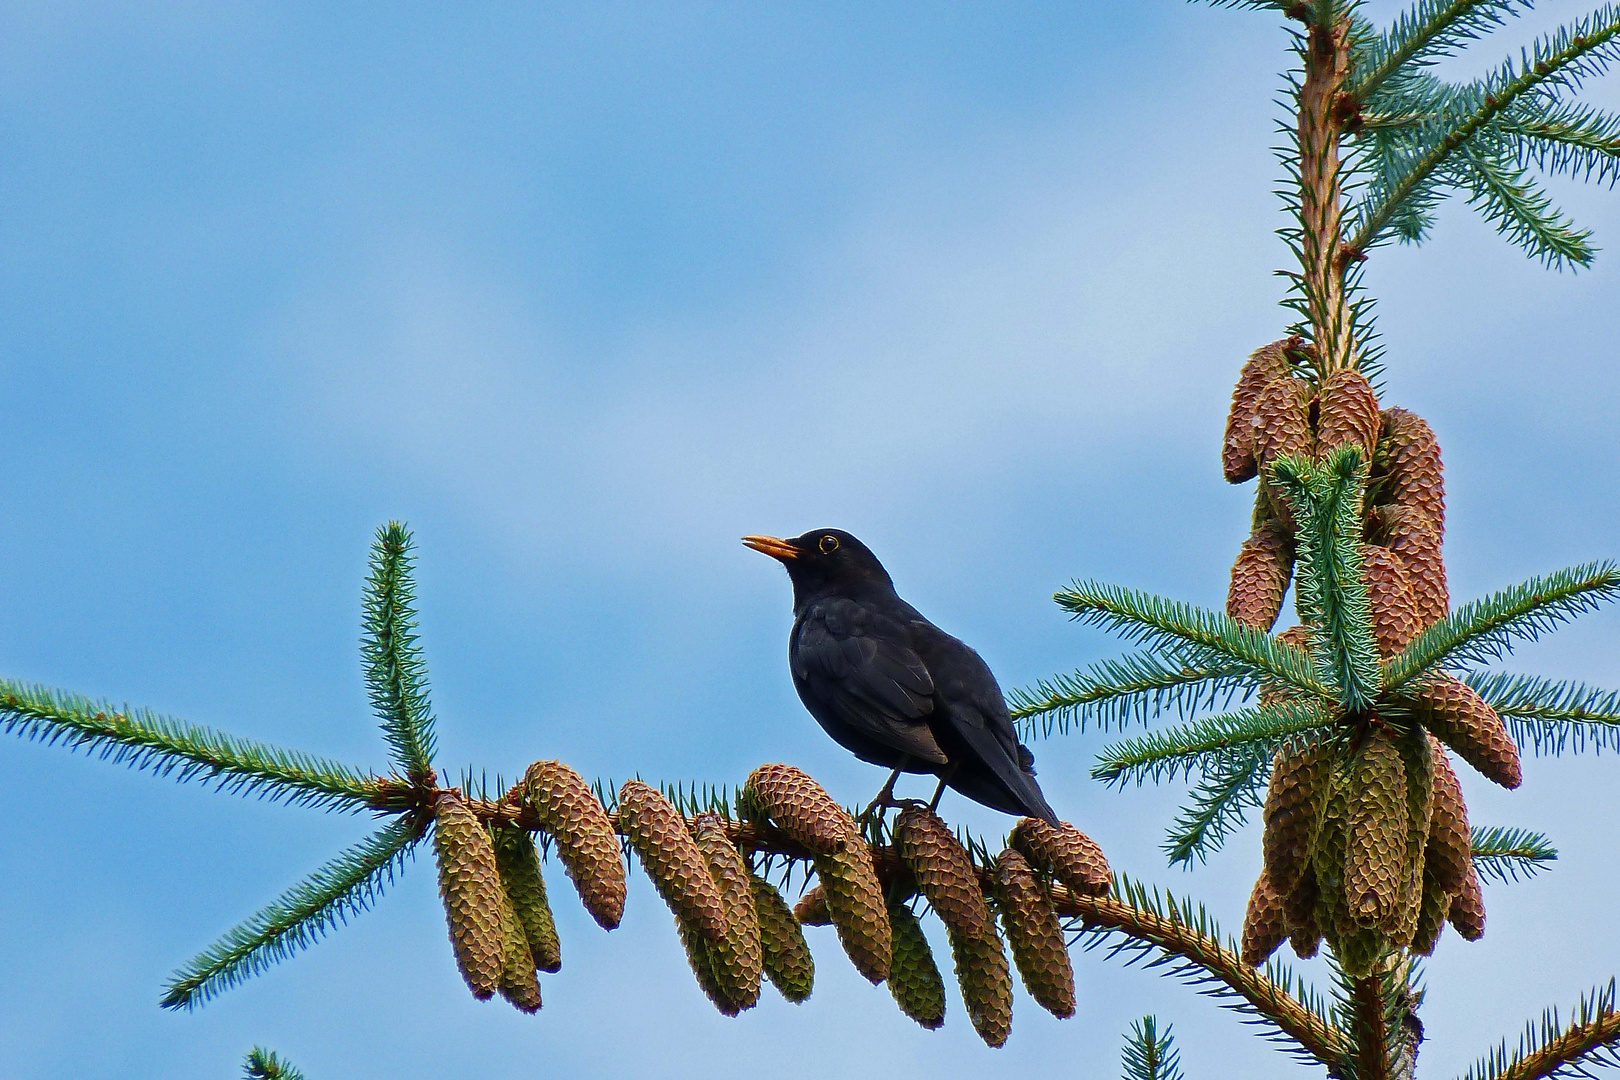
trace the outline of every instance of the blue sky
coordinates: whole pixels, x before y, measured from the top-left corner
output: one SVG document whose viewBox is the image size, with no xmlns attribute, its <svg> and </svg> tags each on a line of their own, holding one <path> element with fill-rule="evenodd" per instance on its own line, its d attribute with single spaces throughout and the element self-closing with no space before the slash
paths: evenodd
<svg viewBox="0 0 1620 1080">
<path fill-rule="evenodd" d="M 1218 606 L 1253 496 L 1222 483 L 1216 458 L 1226 402 L 1243 355 L 1280 334 L 1274 104 L 1286 36 L 1272 17 L 1158 0 L 1143 4 L 616 6 L 8 5 L 0 10 L 0 381 L 9 433 L 0 484 L 0 670 L 369 766 L 385 763 L 356 662 L 360 581 L 371 533 L 391 517 L 413 526 L 443 765 L 511 772 L 559 756 L 590 775 L 736 782 L 761 761 L 795 761 L 852 803 L 882 779 L 829 744 L 797 704 L 783 664 L 790 595 L 782 573 L 736 537 L 839 524 L 869 541 L 917 607 L 979 648 L 1008 687 L 1112 653 L 1115 644 L 1066 623 L 1048 597 L 1071 576 L 1096 576 Z M 250 1044 L 273 1045 L 318 1080 L 538 1068 L 552 1075 L 700 1075 L 769 1063 L 773 1076 L 1111 1074 L 1128 1020 L 1151 1010 L 1178 1030 L 1189 1075 L 1290 1076 L 1289 1063 L 1192 990 L 1089 954 L 1077 957 L 1080 1017 L 1060 1025 L 1021 996 L 1008 1048 L 984 1050 L 956 1004 L 942 1033 L 915 1029 L 819 935 L 816 997 L 722 1020 L 692 985 L 664 908 L 638 879 L 623 929 L 603 935 L 556 882 L 566 961 L 536 1018 L 471 1001 L 456 978 L 425 857 L 365 916 L 293 961 L 189 1015 L 156 1008 L 168 972 L 366 829 L 366 822 L 215 794 L 11 738 L 0 750 L 11 825 L 0 833 L 0 1058 L 7 1076 L 229 1076 Z M 1546 273 L 1453 205 L 1428 247 L 1379 251 L 1369 272 L 1390 350 L 1386 397 L 1431 419 L 1446 449 L 1453 596 L 1468 597 L 1564 564 L 1618 554 L 1613 321 L 1620 270 L 1610 253 L 1581 275 Z M 1565 857 L 1534 883 L 1489 888 L 1490 932 L 1479 946 L 1448 938 L 1431 967 L 1425 1071 L 1456 1070 L 1534 1013 L 1620 971 L 1613 919 L 1612 758 L 1527 762 L 1525 787 L 1510 795 L 1465 778 L 1476 822 L 1542 828 Z M 1167 869 L 1157 848 L 1178 791 L 1106 791 L 1084 778 L 1102 737 L 1088 734 L 1034 746 L 1055 807 L 1101 840 L 1118 867 L 1202 897 L 1234 931 L 1259 860 L 1253 828 L 1197 873 Z M 1620 617 L 1606 611 L 1507 665 L 1620 686 Z M 1570 208 L 1610 247 L 1620 235 L 1620 195 L 1558 184 Z M 1585 9 L 1553 2 L 1458 65 L 1480 71 L 1537 29 Z M 952 818 L 992 830 L 998 817 L 955 801 Z M 1620 107 L 1613 78 L 1587 96 Z"/>
</svg>

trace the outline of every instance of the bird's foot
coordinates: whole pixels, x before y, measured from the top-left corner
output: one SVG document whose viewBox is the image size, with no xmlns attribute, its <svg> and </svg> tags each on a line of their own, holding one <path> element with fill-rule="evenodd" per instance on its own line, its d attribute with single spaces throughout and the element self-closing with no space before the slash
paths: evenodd
<svg viewBox="0 0 1620 1080">
<path fill-rule="evenodd" d="M 898 805 L 893 800 L 893 789 L 901 772 L 901 768 L 895 768 L 878 794 L 859 816 L 858 823 L 863 831 L 874 821 L 874 815 L 880 818 L 885 810 Z"/>
</svg>

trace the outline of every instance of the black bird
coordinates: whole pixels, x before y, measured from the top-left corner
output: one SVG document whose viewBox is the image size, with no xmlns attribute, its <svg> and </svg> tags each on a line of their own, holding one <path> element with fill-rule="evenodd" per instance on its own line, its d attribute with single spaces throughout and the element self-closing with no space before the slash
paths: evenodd
<svg viewBox="0 0 1620 1080">
<path fill-rule="evenodd" d="M 934 803 L 946 784 L 976 802 L 1004 812 L 1059 823 L 1036 782 L 1031 751 L 1018 743 L 1002 692 L 988 666 L 972 648 L 936 627 L 897 595 L 890 577 L 873 553 L 853 535 L 837 529 L 816 529 L 792 539 L 744 536 L 743 543 L 784 563 L 793 585 L 795 620 L 788 643 L 791 674 L 804 706 L 835 741 L 862 760 L 894 770 L 868 812 L 889 804 L 899 772 L 930 773 L 941 777 Z"/>
</svg>

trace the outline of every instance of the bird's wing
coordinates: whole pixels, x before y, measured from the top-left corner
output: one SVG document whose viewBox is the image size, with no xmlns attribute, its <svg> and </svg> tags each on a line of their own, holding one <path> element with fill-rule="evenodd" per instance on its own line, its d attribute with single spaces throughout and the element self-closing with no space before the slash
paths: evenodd
<svg viewBox="0 0 1620 1080">
<path fill-rule="evenodd" d="M 947 759 L 932 736 L 926 719 L 933 710 L 934 683 L 923 660 L 906 645 L 902 626 L 866 605 L 845 597 L 813 603 L 800 620 L 792 657 L 796 680 L 822 700 L 824 705 L 861 734 L 926 763 L 944 764 Z"/>
</svg>

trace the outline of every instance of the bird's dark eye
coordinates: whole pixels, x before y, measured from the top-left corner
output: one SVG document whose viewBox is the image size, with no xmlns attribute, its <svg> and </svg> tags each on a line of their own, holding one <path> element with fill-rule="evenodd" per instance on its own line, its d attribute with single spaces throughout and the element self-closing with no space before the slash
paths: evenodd
<svg viewBox="0 0 1620 1080">
<path fill-rule="evenodd" d="M 819 543 L 820 550 L 825 554 L 830 554 L 837 550 L 839 546 L 839 541 L 837 537 L 832 535 L 824 535 L 821 539 Z"/>
</svg>

